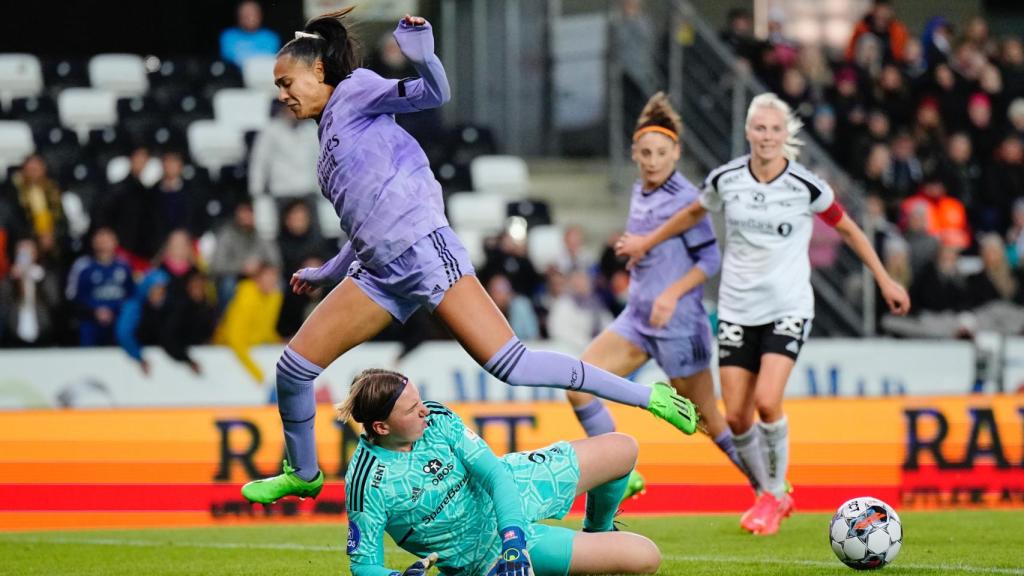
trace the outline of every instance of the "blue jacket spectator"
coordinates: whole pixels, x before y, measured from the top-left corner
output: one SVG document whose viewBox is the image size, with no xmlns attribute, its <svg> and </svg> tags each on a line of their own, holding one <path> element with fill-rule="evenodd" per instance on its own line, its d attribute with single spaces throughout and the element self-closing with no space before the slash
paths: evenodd
<svg viewBox="0 0 1024 576">
<path fill-rule="evenodd" d="M 76 282 L 75 302 L 80 314 L 79 332 L 81 346 L 110 345 L 114 343 L 114 328 L 118 315 L 127 299 L 134 294 L 134 283 L 129 265 L 116 256 L 117 238 L 114 232 L 108 228 L 100 228 L 94 234 L 92 240 L 93 256 L 88 258 L 80 268 L 76 277 L 68 281 Z"/>
<path fill-rule="evenodd" d="M 238 5 L 237 14 L 238 25 L 222 32 L 220 39 L 221 58 L 241 67 L 247 59 L 253 56 L 264 55 L 274 56 L 281 46 L 279 37 L 275 32 L 261 27 L 262 21 L 262 10 L 260 4 L 252 0 L 245 0 Z"/>
<path fill-rule="evenodd" d="M 142 279 L 132 297 L 125 302 L 117 319 L 116 326 L 116 336 L 118 345 L 131 357 L 139 363 L 144 372 L 148 372 L 148 365 L 142 355 L 142 346 L 139 341 L 138 332 L 147 309 L 159 309 L 163 307 L 166 300 L 166 293 L 167 285 L 170 281 L 170 275 L 160 267 L 148 272 Z"/>
</svg>

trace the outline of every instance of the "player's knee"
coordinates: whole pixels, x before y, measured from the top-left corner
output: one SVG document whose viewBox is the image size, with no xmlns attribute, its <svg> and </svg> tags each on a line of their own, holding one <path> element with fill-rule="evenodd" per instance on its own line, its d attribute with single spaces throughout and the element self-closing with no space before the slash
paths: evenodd
<svg viewBox="0 0 1024 576">
<path fill-rule="evenodd" d="M 642 545 L 636 547 L 637 552 L 633 559 L 632 564 L 627 571 L 630 573 L 641 574 L 652 574 L 657 572 L 660 566 L 661 560 L 661 555 L 659 550 L 653 542 L 645 538 Z"/>
<path fill-rule="evenodd" d="M 749 415 L 739 414 L 726 414 L 726 421 L 730 429 L 734 435 L 742 434 L 748 431 L 753 425 L 753 417 Z"/>
</svg>

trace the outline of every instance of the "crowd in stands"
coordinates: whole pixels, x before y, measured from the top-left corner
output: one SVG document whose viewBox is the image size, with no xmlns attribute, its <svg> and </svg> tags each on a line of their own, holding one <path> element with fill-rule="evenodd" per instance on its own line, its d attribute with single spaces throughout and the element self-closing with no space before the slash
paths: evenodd
<svg viewBox="0 0 1024 576">
<path fill-rule="evenodd" d="M 734 9 L 721 36 L 769 88 L 785 99 L 802 119 L 810 134 L 862 185 L 868 197 L 868 215 L 886 263 L 911 290 L 915 317 L 906 321 L 884 318 L 882 327 L 891 334 L 914 336 L 964 336 L 985 328 L 1020 334 L 1023 327 L 1019 305 L 1024 304 L 1024 101 L 1024 39 L 1019 34 L 994 38 L 985 19 L 979 16 L 958 24 L 939 14 L 929 20 L 922 30 L 910 30 L 901 22 L 892 2 L 878 0 L 855 26 L 844 52 L 835 54 L 819 46 L 804 46 L 783 34 L 784 13 L 770 11 L 768 38 L 755 38 L 750 12 Z"/>
</svg>

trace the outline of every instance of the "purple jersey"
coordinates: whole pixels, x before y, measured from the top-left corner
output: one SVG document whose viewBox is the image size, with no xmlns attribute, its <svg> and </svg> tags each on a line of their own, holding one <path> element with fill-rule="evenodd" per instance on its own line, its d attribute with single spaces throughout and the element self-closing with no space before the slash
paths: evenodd
<svg viewBox="0 0 1024 576">
<path fill-rule="evenodd" d="M 702 303 L 703 286 L 699 286 L 680 298 L 671 320 L 663 328 L 655 328 L 648 324 L 653 302 L 666 288 L 680 279 L 698 263 L 698 252 L 712 248 L 716 241 L 714 230 L 709 217 L 705 216 L 699 223 L 679 236 L 665 241 L 652 248 L 631 270 L 627 310 L 623 314 L 630 317 L 636 330 L 648 336 L 663 338 L 672 338 L 705 333 L 707 329 L 708 319 Z M 654 190 L 645 192 L 640 181 L 634 184 L 626 229 L 628 233 L 640 235 L 647 234 L 699 198 L 700 191 L 680 174 L 675 172 L 666 182 Z M 717 271 L 710 270 L 709 277 Z"/>
<path fill-rule="evenodd" d="M 447 226 L 440 186 L 430 169 L 427 158 L 418 143 L 396 123 L 393 114 L 410 112 L 439 106 L 449 98 L 449 88 L 441 63 L 432 53 L 424 61 L 415 63 L 420 79 L 389 80 L 363 68 L 357 69 L 337 86 L 324 109 L 319 125 L 320 151 L 317 174 L 322 193 L 332 204 L 359 260 L 368 268 L 378 270 L 435 230 Z M 398 33 L 431 34 L 426 30 Z"/>
</svg>

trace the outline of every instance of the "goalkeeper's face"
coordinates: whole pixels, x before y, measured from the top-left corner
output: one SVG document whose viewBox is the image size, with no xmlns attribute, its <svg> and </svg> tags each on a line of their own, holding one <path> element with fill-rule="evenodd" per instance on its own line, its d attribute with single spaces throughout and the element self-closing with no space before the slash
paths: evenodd
<svg viewBox="0 0 1024 576">
<path fill-rule="evenodd" d="M 395 404 L 389 417 L 383 422 L 386 426 L 388 439 L 390 444 L 405 444 L 415 442 L 421 438 L 426 428 L 426 418 L 429 412 L 423 403 L 417 388 L 413 383 L 409 382 Z"/>
</svg>

